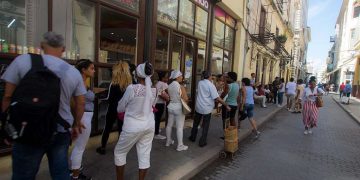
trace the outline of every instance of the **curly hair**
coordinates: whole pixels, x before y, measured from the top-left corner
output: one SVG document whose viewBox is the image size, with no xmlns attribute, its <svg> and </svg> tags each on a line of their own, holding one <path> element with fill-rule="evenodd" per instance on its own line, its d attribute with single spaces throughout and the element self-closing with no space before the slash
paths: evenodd
<svg viewBox="0 0 360 180">
<path fill-rule="evenodd" d="M 111 81 L 113 85 L 119 85 L 121 90 L 124 91 L 127 87 L 128 85 L 132 84 L 132 77 L 130 72 L 130 68 L 128 62 L 124 61 L 120 61 L 119 63 L 113 66 L 112 71 L 112 81 Z"/>
</svg>

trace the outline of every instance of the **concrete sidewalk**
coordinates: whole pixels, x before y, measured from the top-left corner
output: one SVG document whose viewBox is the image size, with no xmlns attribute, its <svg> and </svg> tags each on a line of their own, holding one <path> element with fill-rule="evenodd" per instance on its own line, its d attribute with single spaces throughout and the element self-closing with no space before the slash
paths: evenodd
<svg viewBox="0 0 360 180">
<path fill-rule="evenodd" d="M 343 104 L 341 103 L 339 94 L 333 94 L 331 95 L 334 101 L 345 111 L 358 123 L 360 124 L 360 100 L 353 97 L 351 97 L 350 102 L 350 104 Z"/>
<path fill-rule="evenodd" d="M 198 136 L 196 143 L 192 143 L 188 139 L 191 130 L 192 122 L 191 120 L 187 120 L 184 131 L 184 144 L 189 146 L 188 151 L 176 152 L 176 143 L 170 147 L 165 147 L 165 140 L 154 140 L 151 155 L 151 167 L 148 172 L 147 179 L 163 179 L 167 180 L 182 179 L 188 179 L 190 178 L 199 172 L 218 157 L 219 153 L 223 148 L 224 141 L 220 138 L 223 134 L 221 118 L 214 115 L 213 114 L 208 135 L 208 145 L 203 148 L 198 147 Z M 115 168 L 113 160 L 113 150 L 117 140 L 117 133 L 112 133 L 110 137 L 106 155 L 100 155 L 95 152 L 100 143 L 101 136 L 92 137 L 88 143 L 87 148 L 84 154 L 83 165 L 85 174 L 93 177 L 94 180 L 116 179 Z M 257 104 L 255 108 L 255 118 L 259 126 L 269 120 L 281 109 L 272 104 L 268 104 L 268 108 L 261 108 Z M 138 179 L 138 172 L 137 157 L 135 149 L 134 147 L 127 157 L 127 164 L 125 170 L 125 179 Z M 7 180 L 11 178 L 11 156 L 0 158 L 0 179 Z M 251 134 L 251 129 L 248 121 L 243 121 L 241 128 L 239 131 L 239 140 L 241 141 Z M 50 179 L 46 161 L 43 161 L 39 171 L 37 179 L 41 180 Z M 173 139 L 176 139 L 175 130 L 173 130 Z M 162 129 L 161 134 L 165 134 L 165 129 Z"/>
</svg>

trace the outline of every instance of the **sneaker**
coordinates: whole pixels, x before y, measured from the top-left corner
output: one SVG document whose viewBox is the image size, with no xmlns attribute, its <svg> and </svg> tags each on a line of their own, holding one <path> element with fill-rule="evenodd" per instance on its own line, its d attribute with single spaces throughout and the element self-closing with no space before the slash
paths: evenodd
<svg viewBox="0 0 360 180">
<path fill-rule="evenodd" d="M 98 154 L 105 155 L 106 153 L 106 152 L 105 148 L 101 147 L 100 147 L 96 149 L 96 151 Z"/>
<path fill-rule="evenodd" d="M 188 146 L 184 145 L 179 145 L 176 150 L 179 151 L 184 151 L 188 149 Z"/>
<path fill-rule="evenodd" d="M 277 107 L 281 108 L 282 106 L 279 104 L 277 104 Z"/>
<path fill-rule="evenodd" d="M 92 178 L 90 177 L 88 177 L 81 173 L 77 178 L 71 177 L 72 180 L 92 180 Z"/>
<path fill-rule="evenodd" d="M 265 105 L 261 106 L 264 108 L 267 108 L 267 106 Z"/>
<path fill-rule="evenodd" d="M 308 134 L 308 130 L 305 130 L 304 133 L 304 135 L 307 135 Z"/>
<path fill-rule="evenodd" d="M 312 134 L 312 130 L 310 128 L 308 131 L 308 134 Z"/>
<path fill-rule="evenodd" d="M 166 145 L 164 146 L 168 147 L 169 147 L 169 146 L 174 144 L 174 140 L 171 140 L 171 142 L 166 142 Z"/>
<path fill-rule="evenodd" d="M 159 134 L 157 135 L 155 135 L 154 138 L 155 139 L 163 140 L 167 138 L 166 137 Z"/>
</svg>

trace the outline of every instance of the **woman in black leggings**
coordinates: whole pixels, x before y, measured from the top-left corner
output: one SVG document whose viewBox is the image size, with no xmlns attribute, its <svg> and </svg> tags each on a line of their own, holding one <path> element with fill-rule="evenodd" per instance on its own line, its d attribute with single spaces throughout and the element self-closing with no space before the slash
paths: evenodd
<svg viewBox="0 0 360 180">
<path fill-rule="evenodd" d="M 127 87 L 129 85 L 132 83 L 132 77 L 130 71 L 129 64 L 125 61 L 120 61 L 120 63 L 113 66 L 112 75 L 112 81 L 109 88 L 109 92 L 108 99 L 109 105 L 108 110 L 106 116 L 106 120 L 105 127 L 102 134 L 101 144 L 102 145 L 95 150 L 100 154 L 105 154 L 106 152 L 106 146 L 109 136 L 109 135 L 112 130 L 114 122 L 117 121 L 119 134 L 120 135 L 122 129 L 123 121 L 118 119 L 118 115 L 117 110 L 118 103 L 124 94 Z"/>
</svg>

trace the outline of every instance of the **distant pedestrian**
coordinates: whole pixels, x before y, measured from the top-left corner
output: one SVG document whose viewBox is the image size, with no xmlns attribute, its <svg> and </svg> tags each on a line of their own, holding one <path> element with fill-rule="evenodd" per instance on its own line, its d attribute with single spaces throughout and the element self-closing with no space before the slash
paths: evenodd
<svg viewBox="0 0 360 180">
<path fill-rule="evenodd" d="M 344 96 L 346 96 L 346 98 L 344 102 L 345 104 L 349 104 L 350 102 L 350 98 L 352 90 L 352 85 L 351 87 L 350 81 L 347 81 L 345 87 L 343 91 Z"/>
<path fill-rule="evenodd" d="M 294 111 L 295 100 L 297 84 L 294 82 L 294 78 L 290 78 L 290 83 L 289 81 L 286 85 L 286 89 L 285 87 L 286 91 L 287 103 L 287 108 L 290 112 Z"/>
<path fill-rule="evenodd" d="M 129 65 L 127 61 L 120 61 L 119 63 L 113 66 L 112 73 L 112 79 L 109 87 L 107 100 L 108 100 L 109 105 L 107 110 L 105 122 L 105 126 L 102 135 L 101 142 L 101 146 L 96 149 L 96 152 L 102 155 L 106 153 L 106 146 L 108 141 L 109 135 L 113 128 L 115 121 L 117 124 L 119 135 L 121 134 L 123 123 L 123 119 L 119 119 L 118 115 L 117 110 L 118 103 L 123 96 L 127 87 L 134 82 L 133 81 L 130 71 Z"/>
<path fill-rule="evenodd" d="M 302 111 L 302 102 L 304 91 L 303 80 L 301 79 L 300 78 L 297 82 L 297 87 L 296 91 L 295 102 L 294 113 L 301 113 Z"/>
<path fill-rule="evenodd" d="M 250 82 L 251 86 L 254 86 L 252 87 L 256 88 L 256 82 L 257 84 L 256 79 L 256 74 L 255 73 L 251 73 L 251 78 Z"/>
<path fill-rule="evenodd" d="M 277 104 L 278 102 L 278 91 L 280 83 L 280 78 L 278 77 L 276 77 L 272 84 L 272 91 L 274 98 L 274 104 Z"/>
<path fill-rule="evenodd" d="M 316 100 L 317 96 L 322 96 L 324 93 L 324 91 L 316 86 L 316 81 L 312 78 L 309 83 L 309 87 L 305 88 L 303 102 L 304 100 L 303 110 L 303 114 L 302 112 L 303 117 L 303 121 L 305 128 L 304 134 L 306 135 L 308 134 L 312 134 L 312 128 L 316 127 L 317 126 L 318 116 L 318 108 L 316 105 Z"/>
<path fill-rule="evenodd" d="M 168 94 L 168 73 L 163 71 L 159 71 L 158 74 L 158 81 L 155 86 L 156 87 L 158 96 L 155 108 L 158 110 L 155 113 L 155 134 L 154 139 L 159 139 L 161 140 L 166 139 L 166 136 L 160 135 L 160 127 L 161 119 L 166 109 L 165 109 L 167 104 L 170 100 L 170 98 Z"/>
<path fill-rule="evenodd" d="M 278 107 L 282 107 L 283 102 L 283 98 L 285 91 L 285 85 L 284 81 L 285 82 L 283 78 L 281 79 L 280 80 L 279 86 L 278 99 Z"/>
<path fill-rule="evenodd" d="M 126 162 L 126 158 L 128 153 L 136 143 L 136 148 L 138 157 L 139 171 L 139 179 L 141 180 L 145 179 L 147 170 L 150 166 L 150 155 L 155 128 L 155 124 L 154 115 L 152 107 L 155 103 L 156 93 L 156 89 L 150 87 L 152 86 L 151 77 L 153 73 L 153 69 L 151 63 L 144 63 L 137 66 L 136 73 L 138 84 L 129 85 L 120 101 L 118 103 L 117 112 L 120 113 L 125 112 L 123 128 L 114 151 L 117 179 L 122 180 L 124 175 L 124 170 Z"/>
<path fill-rule="evenodd" d="M 202 73 L 202 79 L 198 84 L 198 89 L 195 104 L 195 113 L 192 130 L 191 131 L 191 135 L 189 138 L 190 141 L 195 142 L 196 140 L 197 135 L 198 131 L 198 127 L 201 121 L 202 120 L 203 120 L 202 125 L 202 133 L 201 137 L 199 141 L 199 147 L 203 147 L 207 145 L 207 136 L 210 124 L 211 116 L 212 111 L 215 105 L 215 101 L 217 101 L 226 107 L 229 112 L 232 109 L 220 98 L 215 86 L 210 82 L 211 76 L 210 72 L 204 71 Z"/>
<path fill-rule="evenodd" d="M 235 81 L 237 81 L 237 74 L 234 72 L 228 72 L 226 78 L 226 84 L 223 92 L 220 97 L 223 99 L 226 97 L 225 102 L 230 106 L 231 110 L 229 112 L 226 107 L 223 107 L 222 109 L 222 113 L 223 129 L 225 129 L 226 120 L 229 118 L 230 120 L 230 125 L 232 126 L 236 126 L 235 117 L 238 108 L 238 104 L 237 100 L 239 95 L 239 88 L 240 90 L 239 84 Z"/>
<path fill-rule="evenodd" d="M 178 145 L 176 150 L 179 151 L 184 151 L 188 149 L 188 146 L 184 145 L 183 142 L 183 135 L 185 119 L 185 115 L 182 110 L 182 104 L 181 99 L 185 101 L 186 102 L 188 102 L 188 98 L 186 90 L 184 86 L 182 85 L 183 81 L 183 77 L 182 73 L 178 70 L 175 70 L 171 72 L 170 80 L 172 81 L 168 88 L 169 95 L 170 97 L 170 102 L 168 106 L 168 121 L 166 129 L 166 135 L 167 137 L 166 146 L 171 146 L 174 142 L 172 138 L 172 129 L 175 122 L 176 127 L 177 141 Z"/>
<path fill-rule="evenodd" d="M 266 103 L 266 98 L 265 91 L 262 84 L 260 84 L 254 91 L 254 99 L 258 101 L 260 101 L 261 107 L 263 108 L 267 108 Z"/>
<path fill-rule="evenodd" d="M 342 84 L 341 83 L 339 91 L 340 93 L 340 100 L 343 95 L 343 91 L 344 93 L 345 85 L 343 81 Z"/>
<path fill-rule="evenodd" d="M 242 83 L 241 94 L 242 92 L 241 99 L 241 103 L 243 106 L 238 110 L 243 111 L 246 113 L 252 127 L 252 131 L 254 134 L 256 138 L 260 135 L 260 133 L 257 128 L 257 124 L 254 118 L 254 90 L 250 83 L 250 81 L 248 78 L 244 78 L 242 79 Z M 238 123 L 239 123 L 240 126 L 240 120 Z"/>
</svg>

